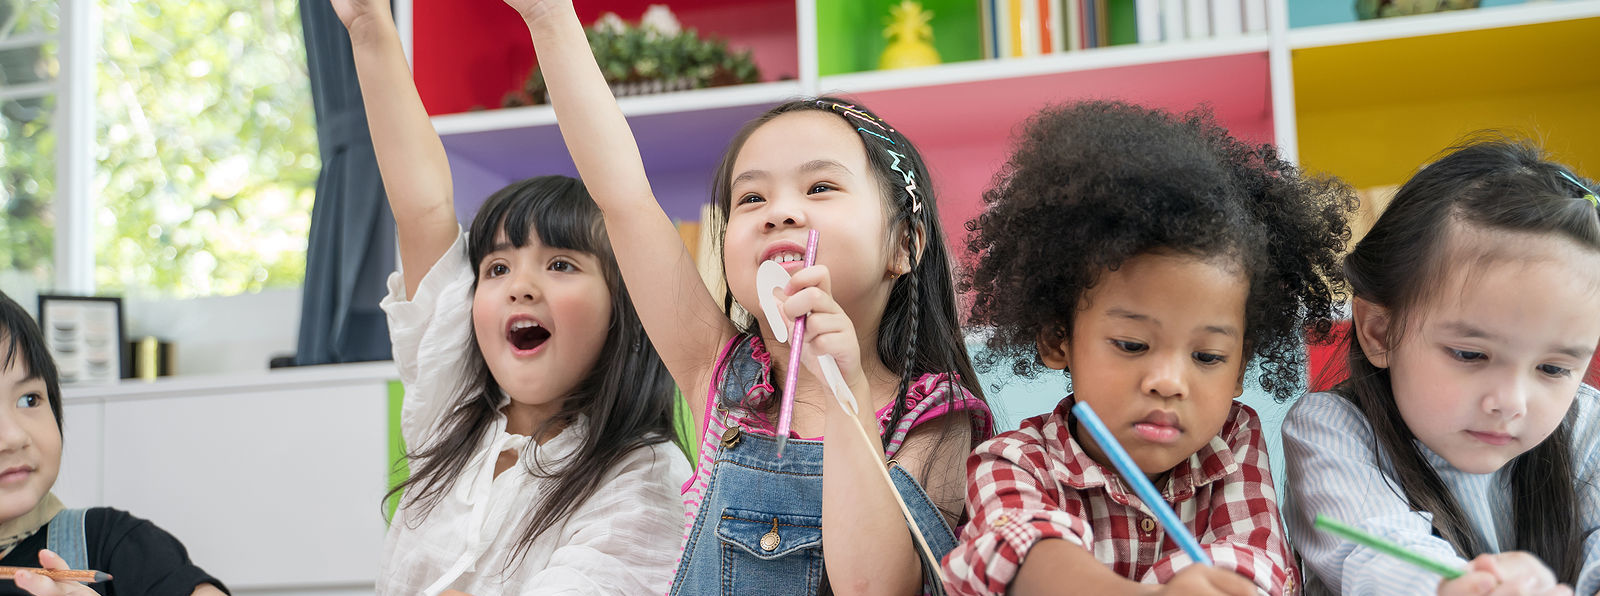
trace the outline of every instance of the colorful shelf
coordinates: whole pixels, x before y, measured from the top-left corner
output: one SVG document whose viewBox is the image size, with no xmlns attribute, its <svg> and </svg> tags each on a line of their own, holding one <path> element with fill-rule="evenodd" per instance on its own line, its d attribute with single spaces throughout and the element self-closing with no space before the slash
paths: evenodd
<svg viewBox="0 0 1600 596">
<path fill-rule="evenodd" d="M 682 22 L 727 37 L 735 47 L 752 47 L 766 77 L 790 79 L 745 86 L 626 98 L 619 102 L 632 123 L 655 189 L 672 217 L 695 220 L 720 153 L 741 124 L 766 107 L 794 96 L 851 93 L 911 134 L 934 168 L 947 228 L 952 232 L 982 204 L 979 197 L 1003 162 L 1015 127 L 1044 105 L 1080 98 L 1120 98 L 1181 111 L 1207 104 L 1234 133 L 1257 142 L 1296 141 L 1305 167 L 1342 176 L 1359 187 L 1397 183 L 1431 155 L 1475 128 L 1495 127 L 1529 131 L 1562 159 L 1579 167 L 1600 168 L 1592 139 L 1600 137 L 1591 106 L 1600 103 L 1600 70 L 1586 67 L 1600 33 L 1600 0 L 1570 0 L 1281 30 L 1260 34 L 1166 44 L 1109 47 L 1029 58 L 982 60 L 940 47 L 947 64 L 919 69 L 856 72 L 875 62 L 887 0 L 758 0 L 700 0 L 672 4 Z M 532 67 L 532 50 L 521 21 L 490 6 L 464 11 L 447 0 L 413 0 L 413 54 L 418 83 L 452 160 L 462 215 L 470 214 L 485 195 L 516 178 L 545 173 L 574 174 L 548 106 L 458 113 L 501 96 Z M 935 13 L 936 42 L 967 43 L 949 29 L 976 17 L 976 0 L 924 0 Z M 650 0 L 607 0 L 580 7 L 586 20 L 606 10 L 634 19 Z M 1269 64 L 1275 56 L 1289 64 L 1288 77 L 1273 78 Z M 1273 96 L 1293 99 L 1292 104 L 1273 106 Z M 1285 10 L 1289 0 L 1273 0 L 1275 10 Z"/>
</svg>

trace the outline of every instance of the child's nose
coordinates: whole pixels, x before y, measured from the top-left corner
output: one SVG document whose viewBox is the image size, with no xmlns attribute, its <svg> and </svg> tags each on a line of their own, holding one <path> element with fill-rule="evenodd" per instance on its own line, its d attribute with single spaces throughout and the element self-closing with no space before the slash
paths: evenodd
<svg viewBox="0 0 1600 596">
<path fill-rule="evenodd" d="M 771 230 L 783 227 L 805 227 L 807 223 L 803 202 L 798 200 L 779 198 L 773 198 L 767 212 L 767 219 L 764 228 Z"/>
<path fill-rule="evenodd" d="M 27 433 L 18 422 L 14 414 L 0 414 L 0 452 L 10 452 L 27 446 L 31 439 Z"/>
<path fill-rule="evenodd" d="M 537 284 L 528 275 L 517 275 L 510 283 L 507 288 L 509 296 L 507 300 L 511 303 L 516 303 L 520 301 L 532 302 L 542 299 L 542 293 Z"/>
<path fill-rule="evenodd" d="M 1151 396 L 1165 399 L 1174 398 L 1181 398 L 1186 396 L 1186 384 L 1183 374 L 1183 364 L 1177 357 L 1152 358 L 1151 366 L 1145 374 L 1142 391 Z"/>
<path fill-rule="evenodd" d="M 1501 377 L 1500 382 L 1491 387 L 1483 399 L 1483 408 L 1486 413 L 1503 419 L 1516 419 L 1525 413 L 1531 387 L 1527 375 L 1515 374 L 1508 374 Z"/>
</svg>

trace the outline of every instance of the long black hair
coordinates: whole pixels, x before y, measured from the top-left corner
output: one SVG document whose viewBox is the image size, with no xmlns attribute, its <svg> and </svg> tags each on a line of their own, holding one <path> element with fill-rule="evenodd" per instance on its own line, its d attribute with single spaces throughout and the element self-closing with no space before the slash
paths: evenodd
<svg viewBox="0 0 1600 596">
<path fill-rule="evenodd" d="M 474 272 L 492 249 L 497 232 L 503 232 L 514 247 L 526 246 L 534 233 L 543 245 L 593 254 L 602 264 L 612 306 L 609 329 L 606 342 L 590 372 L 563 402 L 560 411 L 530 434 L 536 438 L 585 416 L 589 424 L 578 451 L 558 462 L 540 462 L 537 442 L 531 440 L 519 459 L 533 476 L 554 479 L 554 488 L 542 496 L 529 516 L 510 562 L 520 561 L 535 538 L 577 509 L 609 475 L 613 465 L 634 450 L 675 439 L 672 423 L 676 387 L 641 325 L 623 282 L 598 208 L 580 181 L 566 176 L 542 176 L 513 183 L 489 197 L 472 222 L 468 242 L 468 256 Z M 457 405 L 444 419 L 438 439 L 423 447 L 413 446 L 407 456 L 413 466 L 412 475 L 389 492 L 406 494 L 405 507 L 417 507 L 424 517 L 458 479 L 498 412 L 502 394 L 474 337 L 462 349 L 470 352 L 465 378 L 473 380 L 453 398 Z"/>
<path fill-rule="evenodd" d="M 57 368 L 45 345 L 43 332 L 39 326 L 20 304 L 0 291 L 0 371 L 20 364 L 25 367 L 28 379 L 40 379 L 46 384 L 47 399 L 60 431 L 62 427 L 61 389 Z"/>
<path fill-rule="evenodd" d="M 749 136 L 765 124 L 787 113 L 814 111 L 835 114 L 860 133 L 867 158 L 886 203 L 887 229 L 896 246 L 905 249 L 910 259 L 910 271 L 894 280 L 877 332 L 876 349 L 880 361 L 901 379 L 887 427 L 891 432 L 900 425 L 908 410 L 903 397 L 919 374 L 950 373 L 954 381 L 979 400 L 984 399 L 962 336 L 957 312 L 951 261 L 938 215 L 938 207 L 926 163 L 910 140 L 859 103 L 827 96 L 786 102 L 773 108 L 744 125 L 734 137 L 717 168 L 712 185 L 714 243 L 720 253 L 732 199 L 733 165 Z M 732 318 L 735 304 L 731 289 L 724 294 L 724 308 Z M 742 333 L 757 333 L 754 321 L 741 321 Z"/>
<path fill-rule="evenodd" d="M 1409 312 L 1424 302 L 1460 255 L 1447 255 L 1446 238 L 1451 227 L 1470 226 L 1484 229 L 1557 235 L 1600 253 L 1600 215 L 1566 168 L 1547 160 L 1541 150 L 1530 143 L 1485 136 L 1452 149 L 1405 183 L 1369 232 L 1345 259 L 1345 272 L 1355 296 L 1385 308 L 1390 316 L 1385 346 L 1397 346 Z M 1581 565 L 1584 535 L 1578 525 L 1577 481 L 1571 454 L 1575 406 L 1548 439 L 1508 463 L 1516 549 L 1533 553 L 1550 566 L 1560 581 L 1574 584 Z M 1398 413 L 1388 371 L 1369 362 L 1354 332 L 1348 342 L 1349 378 L 1334 390 L 1361 410 L 1373 430 L 1375 455 L 1387 454 L 1394 469 L 1393 479 L 1413 510 L 1431 513 L 1436 532 L 1468 559 L 1498 545 L 1481 544 L 1454 498 L 1417 446 L 1415 437 Z"/>
</svg>

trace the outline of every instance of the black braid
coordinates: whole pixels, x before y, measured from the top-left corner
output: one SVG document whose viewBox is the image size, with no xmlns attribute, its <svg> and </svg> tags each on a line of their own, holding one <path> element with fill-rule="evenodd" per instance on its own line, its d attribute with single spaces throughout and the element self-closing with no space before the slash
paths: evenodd
<svg viewBox="0 0 1600 596">
<path fill-rule="evenodd" d="M 901 382 L 892 408 L 890 417 L 897 425 L 907 412 L 905 396 L 909 393 L 916 367 L 920 310 L 919 290 L 920 280 L 916 250 L 917 228 L 916 224 L 917 214 L 912 214 L 907 218 L 906 247 L 908 258 L 908 270 L 904 276 L 909 308 L 904 310 L 904 322 L 907 329 L 905 344 L 903 350 L 903 364 L 901 370 Z M 892 433 L 893 427 L 885 431 Z"/>
</svg>

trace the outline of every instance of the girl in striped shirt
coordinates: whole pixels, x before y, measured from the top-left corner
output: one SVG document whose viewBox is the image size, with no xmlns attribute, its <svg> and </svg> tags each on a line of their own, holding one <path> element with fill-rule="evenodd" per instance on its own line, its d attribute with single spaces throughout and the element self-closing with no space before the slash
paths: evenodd
<svg viewBox="0 0 1600 596">
<path fill-rule="evenodd" d="M 1593 185 L 1525 143 L 1486 139 L 1464 146 L 1421 170 L 1403 186 L 1371 230 L 1344 261 L 1353 292 L 1353 336 L 1348 348 L 1349 378 L 1331 392 L 1303 396 L 1285 419 L 1286 515 L 1313 588 L 1344 594 L 1570 594 L 1567 583 L 1586 596 L 1600 590 L 1600 494 L 1595 481 L 1600 452 L 1600 395 L 1580 381 L 1600 338 L 1600 225 Z M 1418 552 L 1465 567 L 1467 574 L 1451 581 L 1313 529 L 1317 513 L 1338 518 Z"/>
</svg>

